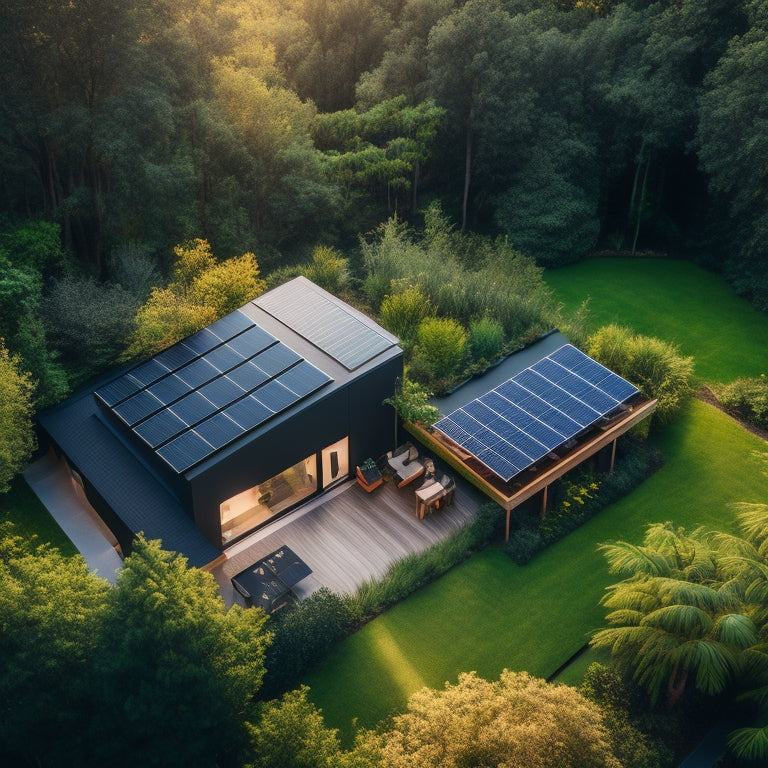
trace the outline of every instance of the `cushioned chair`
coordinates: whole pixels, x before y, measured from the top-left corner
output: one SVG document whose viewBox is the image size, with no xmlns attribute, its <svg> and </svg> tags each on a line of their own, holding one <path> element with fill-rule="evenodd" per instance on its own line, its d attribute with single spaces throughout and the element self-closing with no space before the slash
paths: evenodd
<svg viewBox="0 0 768 768">
<path fill-rule="evenodd" d="M 425 470 L 424 464 L 418 460 L 418 450 L 409 442 L 387 454 L 387 463 L 392 471 L 397 482 L 398 488 L 402 488 L 415 480 L 419 477 L 424 474 Z"/>
</svg>

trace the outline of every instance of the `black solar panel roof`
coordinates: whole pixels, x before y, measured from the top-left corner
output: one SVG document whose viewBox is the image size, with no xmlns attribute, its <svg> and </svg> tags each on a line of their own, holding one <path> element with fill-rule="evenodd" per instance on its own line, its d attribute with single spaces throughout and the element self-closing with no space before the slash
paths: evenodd
<svg viewBox="0 0 768 768">
<path fill-rule="evenodd" d="M 573 346 L 568 344 L 561 347 L 488 392 L 457 409 L 434 424 L 434 428 L 461 446 L 506 482 L 640 393 L 638 389 Z"/>
<path fill-rule="evenodd" d="M 331 377 L 310 363 L 238 310 L 146 361 L 96 391 L 96 396 L 178 473 L 185 472 L 220 448 L 292 406 L 331 381 Z"/>
<path fill-rule="evenodd" d="M 351 371 L 368 362 L 382 352 L 395 346 L 398 341 L 349 307 L 307 280 L 296 279 L 265 293 L 253 302 L 257 306 L 296 332 Z"/>
</svg>

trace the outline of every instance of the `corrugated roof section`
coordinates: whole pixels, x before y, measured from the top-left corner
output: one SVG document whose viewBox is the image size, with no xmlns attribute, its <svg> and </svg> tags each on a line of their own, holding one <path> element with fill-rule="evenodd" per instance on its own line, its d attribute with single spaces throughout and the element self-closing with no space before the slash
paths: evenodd
<svg viewBox="0 0 768 768">
<path fill-rule="evenodd" d="M 356 369 L 397 344 L 397 339 L 379 327 L 368 318 L 304 278 L 298 278 L 273 289 L 254 300 L 254 304 L 297 333 L 351 371 Z"/>
</svg>

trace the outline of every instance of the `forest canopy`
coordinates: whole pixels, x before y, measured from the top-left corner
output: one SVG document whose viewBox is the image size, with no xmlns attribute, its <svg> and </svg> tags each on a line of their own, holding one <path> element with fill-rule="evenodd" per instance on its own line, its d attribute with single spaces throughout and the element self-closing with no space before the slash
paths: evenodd
<svg viewBox="0 0 768 768">
<path fill-rule="evenodd" d="M 35 383 L 37 406 L 57 401 L 79 378 L 63 367 L 97 368 L 114 363 L 136 330 L 133 317 L 150 299 L 173 298 L 173 247 L 202 240 L 233 276 L 248 253 L 270 286 L 322 247 L 346 257 L 352 281 L 365 279 L 365 245 L 383 222 L 396 220 L 429 234 L 429 211 L 437 206 L 461 233 L 486 236 L 546 269 L 598 252 L 671 254 L 720 270 L 762 309 L 768 308 L 768 234 L 763 162 L 768 148 L 768 69 L 764 42 L 768 13 L 765 0 L 683 0 L 679 2 L 550 0 L 172 0 L 33 1 L 0 6 L 0 307 L 0 334 Z M 463 269 L 479 270 L 488 250 L 467 251 Z M 504 264 L 511 273 L 524 262 Z"/>
</svg>

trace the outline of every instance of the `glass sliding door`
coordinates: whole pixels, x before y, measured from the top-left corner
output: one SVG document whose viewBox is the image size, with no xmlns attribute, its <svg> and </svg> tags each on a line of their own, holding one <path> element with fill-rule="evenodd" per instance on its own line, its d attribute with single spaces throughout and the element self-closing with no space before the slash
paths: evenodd
<svg viewBox="0 0 768 768">
<path fill-rule="evenodd" d="M 313 494 L 318 489 L 317 456 L 313 454 L 285 470 L 274 477 L 228 499 L 220 505 L 222 540 L 222 546 L 238 538 L 270 520 L 285 510 Z"/>
</svg>

